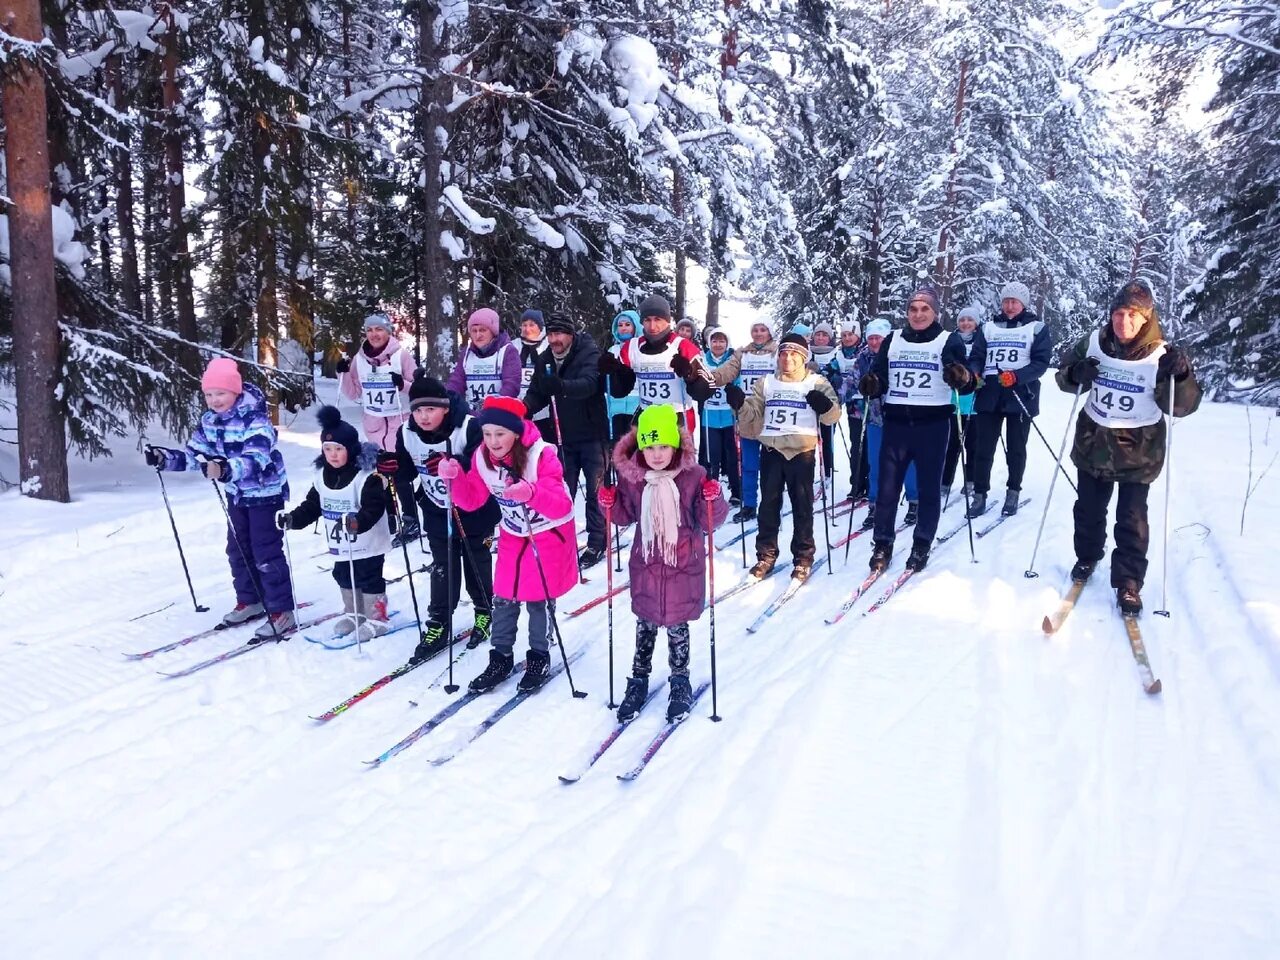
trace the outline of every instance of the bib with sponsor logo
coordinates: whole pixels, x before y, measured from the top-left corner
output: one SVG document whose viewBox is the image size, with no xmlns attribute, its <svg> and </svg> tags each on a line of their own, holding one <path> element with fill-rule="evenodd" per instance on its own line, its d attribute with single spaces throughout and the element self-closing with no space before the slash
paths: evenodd
<svg viewBox="0 0 1280 960">
<path fill-rule="evenodd" d="M 361 390 L 361 404 L 365 413 L 374 416 L 386 417 L 395 416 L 402 412 L 400 393 L 392 379 L 393 373 L 398 372 L 395 358 L 398 354 L 399 350 L 392 353 L 392 361 L 384 365 L 375 367 L 362 350 L 357 354 L 355 362 Z"/>
<path fill-rule="evenodd" d="M 511 344 L 506 343 L 489 357 L 480 357 L 472 350 L 468 349 L 463 364 L 466 383 L 467 401 L 472 408 L 478 410 L 483 404 L 486 397 L 500 395 L 502 363 Z"/>
<path fill-rule="evenodd" d="M 1163 343 L 1140 361 L 1125 361 L 1106 355 L 1100 346 L 1099 333 L 1095 330 L 1090 339 L 1087 357 L 1098 360 L 1098 372 L 1085 405 L 1085 413 L 1098 424 L 1108 428 L 1129 428 L 1149 426 L 1159 422 L 1163 415 L 1156 401 L 1155 387 L 1159 360 L 1167 348 Z"/>
<path fill-rule="evenodd" d="M 507 484 L 508 474 L 506 470 L 489 465 L 482 450 L 474 458 L 475 466 L 498 505 L 501 513 L 501 529 L 515 536 L 526 537 L 556 528 L 572 518 L 572 511 L 558 518 L 548 518 L 530 508 L 525 504 L 508 499 L 504 495 Z M 533 484 L 537 482 L 537 468 L 542 452 L 550 446 L 540 439 L 529 447 L 527 462 L 521 478 Z M 568 497 L 568 486 L 564 485 L 565 492 Z"/>
<path fill-rule="evenodd" d="M 993 321 L 989 321 L 982 326 L 987 349 L 984 371 L 984 377 L 995 377 L 1000 371 L 1021 369 L 1029 365 L 1031 348 L 1036 335 L 1043 326 L 1041 322 L 1029 323 L 1013 328 L 1001 326 Z"/>
<path fill-rule="evenodd" d="M 764 421 L 761 436 L 777 436 L 788 435 L 817 436 L 819 423 L 817 415 L 806 399 L 808 393 L 816 388 L 819 378 L 817 374 L 809 373 L 802 381 L 784 382 L 771 373 L 765 377 L 762 388 L 765 402 Z"/>
<path fill-rule="evenodd" d="M 898 334 L 891 338 L 888 350 L 889 384 L 883 399 L 888 403 L 912 406 L 938 406 L 951 404 L 952 390 L 942 379 L 942 352 L 951 333 L 944 330 L 931 341 L 924 343 L 910 343 Z"/>
<path fill-rule="evenodd" d="M 353 541 L 345 531 L 344 519 L 347 514 L 359 512 L 361 493 L 367 480 L 372 474 L 368 471 L 360 471 L 347 487 L 335 490 L 325 486 L 322 467 L 316 471 L 314 483 L 320 502 L 327 544 L 330 554 L 343 560 L 356 560 L 385 554 L 391 550 L 391 536 L 389 526 L 385 518 L 369 530 L 357 535 Z"/>
<path fill-rule="evenodd" d="M 446 454 L 453 457 L 461 456 L 466 446 L 467 431 L 472 418 L 468 415 L 460 426 L 456 428 L 447 440 L 436 443 L 426 443 L 407 423 L 401 426 L 401 433 L 405 448 L 417 470 L 422 488 L 427 497 L 436 506 L 444 510 L 448 507 L 447 482 L 439 476 L 432 476 L 427 470 L 425 461 L 435 454 Z"/>
</svg>

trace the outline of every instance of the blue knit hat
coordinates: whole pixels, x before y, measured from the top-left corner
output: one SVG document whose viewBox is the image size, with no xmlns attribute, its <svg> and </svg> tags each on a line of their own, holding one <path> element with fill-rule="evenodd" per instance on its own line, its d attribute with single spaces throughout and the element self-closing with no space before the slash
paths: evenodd
<svg viewBox="0 0 1280 960">
<path fill-rule="evenodd" d="M 520 317 L 521 324 L 528 319 L 536 323 L 540 329 L 545 328 L 545 322 L 543 312 L 540 310 L 531 308 L 523 311 Z"/>
<path fill-rule="evenodd" d="M 317 410 L 317 419 L 321 427 L 321 443 L 337 443 L 346 448 L 350 462 L 355 462 L 360 452 L 361 443 L 357 429 L 343 419 L 337 407 L 326 405 Z"/>
</svg>

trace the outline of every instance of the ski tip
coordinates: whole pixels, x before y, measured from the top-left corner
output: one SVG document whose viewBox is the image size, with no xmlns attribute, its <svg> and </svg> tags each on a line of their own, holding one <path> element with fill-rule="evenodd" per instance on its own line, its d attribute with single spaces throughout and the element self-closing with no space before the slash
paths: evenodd
<svg viewBox="0 0 1280 960">
<path fill-rule="evenodd" d="M 335 716 L 332 714 L 323 714 L 319 716 L 310 716 L 309 719 L 318 723 L 326 723 Z"/>
<path fill-rule="evenodd" d="M 1159 695 L 1162 691 L 1162 683 L 1160 679 L 1156 679 L 1149 685 L 1144 687 L 1145 691 L 1148 695 Z"/>
<path fill-rule="evenodd" d="M 379 767 L 385 759 L 380 757 L 370 760 L 365 760 L 361 762 L 369 769 L 373 769 Z"/>
<path fill-rule="evenodd" d="M 564 774 L 558 776 L 559 781 L 563 784 L 567 785 L 577 783 L 580 779 L 580 775 L 562 775 Z"/>
<path fill-rule="evenodd" d="M 621 782 L 632 782 L 638 777 L 638 771 L 629 771 L 625 773 L 617 775 L 617 779 Z"/>
<path fill-rule="evenodd" d="M 1056 632 L 1050 617 L 1046 615 L 1043 620 L 1042 625 L 1042 630 L 1045 635 L 1051 635 Z"/>
</svg>

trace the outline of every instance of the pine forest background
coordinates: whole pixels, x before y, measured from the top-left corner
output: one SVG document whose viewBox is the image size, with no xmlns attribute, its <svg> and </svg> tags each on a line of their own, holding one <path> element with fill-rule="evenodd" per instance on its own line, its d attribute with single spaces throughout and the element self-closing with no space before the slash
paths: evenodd
<svg viewBox="0 0 1280 960">
<path fill-rule="evenodd" d="M 364 315 L 385 308 L 413 335 L 422 364 L 440 374 L 451 364 L 467 312 L 482 304 L 497 307 L 509 329 L 525 306 L 568 312 L 603 339 L 613 314 L 657 289 L 685 316 L 691 262 L 707 271 L 706 322 L 715 321 L 724 284 L 743 290 L 779 324 L 900 315 L 911 288 L 932 281 L 949 309 L 975 301 L 992 308 L 1004 280 L 1023 279 L 1060 344 L 1101 319 L 1112 291 L 1133 275 L 1153 284 L 1166 328 L 1190 345 L 1218 398 L 1274 402 L 1280 394 L 1280 2 L 1134 0 L 1107 12 L 1084 0 L 583 0 L 211 0 L 136 5 L 85 0 L 11 0 L 0 43 L 4 216 L 0 218 L 0 378 L 18 382 L 18 402 L 47 402 L 49 431 L 91 457 L 153 418 L 182 434 L 199 411 L 198 372 L 216 350 L 256 361 L 274 399 L 306 400 L 312 357 L 331 363 L 355 341 Z M 34 495 L 66 499 L 46 468 Z M 46 372 L 35 394 L 23 389 L 23 364 Z M 28 240 L 42 210 L 53 246 Z M 48 163 L 33 183 L 32 162 L 43 147 Z"/>
</svg>

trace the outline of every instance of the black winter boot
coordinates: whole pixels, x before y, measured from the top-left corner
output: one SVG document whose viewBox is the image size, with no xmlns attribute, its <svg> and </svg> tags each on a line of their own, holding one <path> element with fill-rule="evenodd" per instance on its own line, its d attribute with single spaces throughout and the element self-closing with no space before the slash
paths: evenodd
<svg viewBox="0 0 1280 960">
<path fill-rule="evenodd" d="M 474 614 L 474 622 L 472 631 L 467 643 L 467 648 L 472 649 L 491 640 L 492 618 L 490 611 L 484 610 L 477 610 Z"/>
<path fill-rule="evenodd" d="M 669 682 L 669 702 L 667 712 L 667 722 L 679 722 L 686 718 L 692 706 L 693 695 L 689 679 L 686 675 L 671 675 Z"/>
<path fill-rule="evenodd" d="M 392 546 L 398 549 L 407 544 L 411 544 L 420 539 L 420 525 L 416 516 L 409 514 L 404 514 L 400 520 L 399 528 L 392 541 Z"/>
<path fill-rule="evenodd" d="M 1011 488 L 1006 491 L 1006 496 L 1002 510 L 1002 516 L 1011 516 L 1016 515 L 1019 505 L 1020 490 Z"/>
<path fill-rule="evenodd" d="M 578 562 L 580 570 L 585 570 L 598 564 L 605 556 L 605 551 L 587 546 L 578 554 Z"/>
<path fill-rule="evenodd" d="M 433 620 L 426 623 L 422 632 L 420 641 L 409 660 L 410 663 L 422 663 L 434 656 L 447 647 L 447 638 L 445 634 L 445 625 Z"/>
<path fill-rule="evenodd" d="M 1082 583 L 1088 581 L 1097 566 L 1097 561 L 1092 561 L 1078 560 L 1071 570 L 1071 578 L 1074 582 L 1078 582 Z"/>
<path fill-rule="evenodd" d="M 518 691 L 523 692 L 532 692 L 540 688 L 549 679 L 550 661 L 550 653 L 530 649 L 527 654 L 525 671 L 518 684 Z"/>
<path fill-rule="evenodd" d="M 966 517 L 970 519 L 975 519 L 983 515 L 986 512 L 987 494 L 975 492 L 970 499 L 970 506 Z"/>
<path fill-rule="evenodd" d="M 918 520 L 919 506 L 918 501 L 908 501 L 908 507 L 904 522 L 908 526 L 914 526 Z"/>
<path fill-rule="evenodd" d="M 483 672 L 471 681 L 469 688 L 472 692 L 486 692 L 499 684 L 511 674 L 514 666 L 514 657 L 511 650 L 501 650 L 493 647 L 490 651 L 490 662 Z"/>
<path fill-rule="evenodd" d="M 876 508 L 876 504 L 873 502 L 868 505 L 868 511 L 860 528 L 861 531 L 871 530 L 874 526 L 875 522 Z"/>
<path fill-rule="evenodd" d="M 889 565 L 892 559 L 893 551 L 893 543 L 887 541 L 874 543 L 869 565 L 870 572 L 883 572 Z"/>
<path fill-rule="evenodd" d="M 755 507 L 747 506 L 743 506 L 731 517 L 731 522 L 736 523 L 742 523 L 756 520 L 757 516 L 757 512 Z"/>
<path fill-rule="evenodd" d="M 628 679 L 625 693 L 617 712 L 617 719 L 619 723 L 628 723 L 636 717 L 642 708 L 648 693 L 649 683 L 649 677 L 633 677 Z"/>
<path fill-rule="evenodd" d="M 927 566 L 931 544 L 926 541 L 918 541 L 913 541 L 913 546 L 905 565 L 906 569 L 917 572 L 921 571 Z"/>
<path fill-rule="evenodd" d="M 1118 607 L 1124 616 L 1137 616 L 1142 612 L 1143 606 L 1139 587 L 1136 581 L 1129 580 L 1123 582 L 1116 587 Z"/>
</svg>

